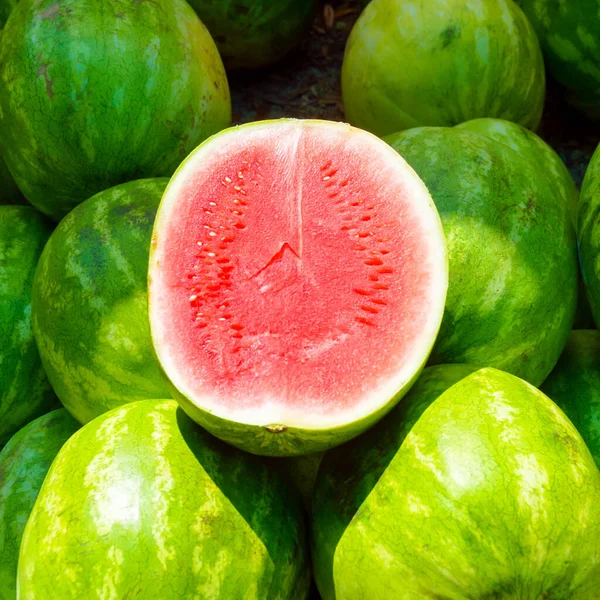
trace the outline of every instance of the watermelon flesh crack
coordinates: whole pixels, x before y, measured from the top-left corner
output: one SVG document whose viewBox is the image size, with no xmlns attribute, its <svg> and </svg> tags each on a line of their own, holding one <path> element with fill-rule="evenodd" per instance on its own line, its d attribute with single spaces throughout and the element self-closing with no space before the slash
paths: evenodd
<svg viewBox="0 0 600 600">
<path fill-rule="evenodd" d="M 150 264 L 150 316 L 154 343 L 160 362 L 188 413 L 206 427 L 202 414 L 280 434 L 292 429 L 295 437 L 303 428 L 323 432 L 321 444 L 331 445 L 329 431 L 348 428 L 397 401 L 427 358 L 440 324 L 447 284 L 445 245 L 439 218 L 427 190 L 409 166 L 376 137 L 346 125 L 313 121 L 282 120 L 229 129 L 201 146 L 182 165 L 165 192 L 155 226 Z M 263 441 L 245 443 L 236 437 L 235 445 L 263 453 Z M 227 440 L 227 432 L 212 431 Z"/>
</svg>

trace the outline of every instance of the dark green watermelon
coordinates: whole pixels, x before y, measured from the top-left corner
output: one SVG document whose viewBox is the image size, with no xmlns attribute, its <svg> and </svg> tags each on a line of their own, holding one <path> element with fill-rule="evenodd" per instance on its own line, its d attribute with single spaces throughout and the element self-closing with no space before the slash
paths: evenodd
<svg viewBox="0 0 600 600">
<path fill-rule="evenodd" d="M 600 144 L 595 152 L 587 169 L 582 186 L 578 210 L 577 234 L 581 272 L 587 297 L 597 327 L 600 323 L 600 263 L 598 259 L 600 254 Z"/>
<path fill-rule="evenodd" d="M 569 103 L 585 112 L 594 119 L 600 119 L 600 6 L 597 0 L 517 0 L 538 34 L 548 72 L 566 89 L 566 98 Z"/>
<path fill-rule="evenodd" d="M 279 60 L 295 47 L 309 30 L 315 12 L 316 0 L 188 0 L 212 35 L 228 69 L 261 67 Z"/>
<path fill-rule="evenodd" d="M 541 390 L 557 403 L 577 428 L 588 446 L 598 466 L 600 467 L 600 332 L 596 330 L 575 330 L 571 333 L 566 347 L 555 368 L 542 385 Z"/>
<path fill-rule="evenodd" d="M 444 318 L 431 358 L 431 364 L 466 363 L 503 369 L 538 386 L 551 371 L 563 350 L 574 321 L 578 294 L 577 248 L 573 220 L 575 196 L 558 158 L 543 142 L 528 135 L 519 139 L 518 152 L 513 146 L 514 134 L 500 134 L 501 143 L 491 135 L 489 125 L 484 136 L 475 122 L 473 131 L 466 125 L 450 128 L 417 127 L 385 138 L 413 167 L 427 185 L 442 219 L 448 247 L 449 265 L 449 287 Z"/>
<path fill-rule="evenodd" d="M 42 365 L 32 330 L 31 308 L 32 284 L 37 263 L 48 238 L 52 231 L 52 225 L 44 216 L 30 206 L 0 206 L 0 448 L 17 431 L 30 421 L 48 411 L 58 403 Z"/>
<path fill-rule="evenodd" d="M 0 154 L 0 205 L 27 204 L 25 199 L 20 192 L 9 171 L 4 160 Z"/>
<path fill-rule="evenodd" d="M 39 0 L 18 3 L 3 32 L 0 47 L 0 139 L 5 160 L 17 184 L 27 199 L 42 212 L 58 220 L 75 206 L 98 192 L 123 182 L 146 177 L 170 176 L 186 155 L 204 139 L 230 124 L 231 112 L 228 84 L 220 56 L 207 30 L 184 0 L 158 0 L 126 2 L 119 0 Z"/>
</svg>

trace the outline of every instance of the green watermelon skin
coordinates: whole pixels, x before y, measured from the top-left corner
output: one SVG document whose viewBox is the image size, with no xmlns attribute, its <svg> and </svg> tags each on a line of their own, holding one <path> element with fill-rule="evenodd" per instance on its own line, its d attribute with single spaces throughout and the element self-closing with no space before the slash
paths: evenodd
<svg viewBox="0 0 600 600">
<path fill-rule="evenodd" d="M 570 335 L 567 345 L 556 366 L 540 388 L 546 394 L 563 410 L 573 423 L 585 441 L 598 466 L 600 467 L 600 332 L 596 330 L 574 330 Z"/>
<path fill-rule="evenodd" d="M 590 304 L 592 313 L 596 326 L 600 323 L 600 266 L 597 261 L 600 253 L 600 146 L 598 146 L 589 165 L 582 185 L 577 218 L 577 232 L 580 266 L 586 294 Z"/>
<path fill-rule="evenodd" d="M 32 283 L 36 266 L 45 244 L 52 231 L 52 227 L 45 217 L 31 207 L 19 206 L 0 206 L 0 448 L 4 445 L 12 435 L 33 419 L 49 411 L 58 402 L 43 368 L 33 334 L 31 311 Z"/>
<path fill-rule="evenodd" d="M 33 290 L 33 327 L 42 360 L 56 393 L 69 412 L 82 424 L 115 407 L 130 401 L 172 396 L 154 357 L 151 343 L 147 310 L 147 270 L 153 222 L 167 179 L 148 179 L 126 183 L 100 193 L 78 206 L 62 220 L 51 237 L 41 257 L 35 276 Z"/>
<path fill-rule="evenodd" d="M 227 446 L 195 425 L 173 401 L 141 401 L 115 409 L 85 426 L 67 442 L 52 465 L 26 527 L 19 559 L 18 586 L 20 600 L 47 598 L 101 600 L 108 598 L 142 598 L 146 600 L 191 600 L 197 598 L 220 598 L 230 600 L 298 600 L 306 598 L 310 581 L 304 525 L 300 500 L 277 475 L 256 458 Z"/>
<path fill-rule="evenodd" d="M 212 34 L 227 69 L 251 69 L 265 66 L 279 60 L 291 51 L 308 31 L 312 23 L 316 7 L 316 0 L 187 0 Z"/>
<path fill-rule="evenodd" d="M 541 392 L 518 378 L 494 369 L 482 369 L 470 374 L 459 374 L 457 383 L 439 366 L 428 370 L 389 417 L 363 436 L 327 454 L 319 471 L 312 511 L 313 561 L 317 581 L 323 600 L 371 599 L 418 600 L 425 598 L 494 598 L 528 600 L 594 600 L 600 585 L 600 504 L 600 474 L 583 440 L 562 411 Z"/>
<path fill-rule="evenodd" d="M 426 0 L 374 0 L 365 9 L 353 28 L 346 47 L 342 71 L 342 88 L 346 117 L 350 123 L 381 136 L 419 126 L 452 126 L 475 118 L 494 117 L 513 121 L 534 130 L 538 127 L 542 114 L 545 92 L 545 75 L 541 51 L 533 29 L 519 7 L 511 0 Z"/>
<path fill-rule="evenodd" d="M 542 177 L 538 166 L 522 157 L 509 147 L 480 134 L 460 128 L 418 128 L 385 138 L 409 163 L 425 182 L 440 214 L 446 235 L 449 259 L 449 287 L 444 318 L 429 364 L 462 363 L 494 367 L 514 374 L 537 386 L 545 379 L 556 363 L 565 345 L 574 320 L 578 294 L 577 254 L 571 207 L 566 204 L 559 184 L 547 176 Z"/>
<path fill-rule="evenodd" d="M 498 142 L 505 144 L 518 153 L 522 159 L 527 159 L 534 165 L 541 168 L 544 177 L 551 177 L 557 191 L 562 197 L 565 204 L 570 210 L 575 224 L 579 193 L 574 181 L 566 165 L 552 147 L 541 138 L 531 131 L 515 123 L 500 119 L 483 118 L 469 121 L 457 126 L 456 129 L 464 129 L 478 133 Z"/>
<path fill-rule="evenodd" d="M 102 190 L 134 179 L 170 176 L 186 155 L 205 138 L 229 125 L 231 117 L 229 88 L 220 56 L 207 30 L 184 0 L 163 0 L 124 2 L 117 0 L 43 0 L 19 3 L 4 30 L 0 52 L 0 137 L 6 162 L 17 184 L 27 199 L 42 212 L 58 220 L 76 205 Z"/>
<path fill-rule="evenodd" d="M 566 99 L 573 106 L 584 111 L 591 118 L 600 119 L 600 12 L 597 0 L 558 1 L 554 0 L 517 0 L 538 34 L 548 72 L 566 89 Z"/>
<path fill-rule="evenodd" d="M 0 453 L 0 600 L 14 600 L 16 596 L 17 565 L 20 545 L 24 529 L 40 489 L 52 462 L 62 446 L 80 426 L 65 409 L 59 409 L 42 416 L 30 423 L 14 435 Z"/>
</svg>

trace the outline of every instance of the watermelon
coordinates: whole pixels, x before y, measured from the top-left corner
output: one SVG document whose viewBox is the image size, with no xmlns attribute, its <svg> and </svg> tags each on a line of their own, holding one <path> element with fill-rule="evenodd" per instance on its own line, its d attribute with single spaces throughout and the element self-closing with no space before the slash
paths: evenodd
<svg viewBox="0 0 600 600">
<path fill-rule="evenodd" d="M 447 286 L 447 263 L 444 237 L 437 211 L 422 181 L 390 147 L 371 134 L 341 123 L 285 119 L 244 125 L 215 135 L 188 157 L 171 180 L 160 205 L 154 229 L 149 271 L 149 304 L 151 331 L 155 350 L 177 398 L 191 417 L 215 435 L 245 450 L 262 455 L 291 456 L 323 451 L 360 433 L 386 413 L 408 389 L 426 361 L 439 328 Z"/>
<path fill-rule="evenodd" d="M 227 69 L 250 69 L 264 66 L 278 61 L 296 47 L 311 26 L 315 12 L 316 0 L 187 0 L 213 36 Z"/>
<path fill-rule="evenodd" d="M 479 117 L 495 117 L 513 121 L 533 130 L 540 124 L 545 94 L 545 76 L 542 56 L 536 35 L 522 11 L 512 0 L 375 0 L 366 7 L 353 28 L 346 47 L 342 71 L 342 91 L 347 121 L 382 136 L 418 126 L 450 126 Z"/>
<path fill-rule="evenodd" d="M 186 155 L 206 137 L 228 125 L 231 118 L 229 89 L 220 56 L 207 30 L 184 0 L 161 0 L 125 2 L 118 0 L 40 0 L 18 4 L 4 30 L 0 47 L 0 137 L 5 160 L 16 182 L 27 199 L 42 212 L 58 220 L 76 205 L 103 190 L 134 179 L 170 176 Z"/>
<path fill-rule="evenodd" d="M 312 512 L 313 566 L 323 600 L 457 598 L 540 600 L 596 600 L 600 586 L 600 473 L 582 438 L 561 410 L 539 390 L 511 375 L 488 367 L 469 374 L 466 366 L 439 366 L 426 371 L 393 413 L 365 435 L 326 454 L 317 479 Z"/>
<path fill-rule="evenodd" d="M 514 123 L 499 119 L 484 118 L 468 121 L 456 127 L 460 129 L 467 129 L 484 135 L 498 142 L 504 143 L 520 154 L 521 159 L 528 159 L 535 165 L 542 167 L 539 177 L 544 178 L 551 177 L 556 192 L 562 196 L 565 203 L 571 210 L 573 222 L 576 226 L 579 192 L 571 174 L 560 156 L 541 138 L 529 130 Z M 578 303 L 573 326 L 580 328 L 593 327 L 593 320 L 590 307 L 586 297 L 582 279 L 579 276 L 578 293 Z"/>
<path fill-rule="evenodd" d="M 113 599 L 174 600 L 209 598 L 233 600 L 304 600 L 310 581 L 305 531 L 300 500 L 278 475 L 255 458 L 220 442 L 195 425 L 173 401 L 146 400 L 119 407 L 84 426 L 62 448 L 47 475 L 24 532 L 18 567 L 19 599 L 102 600 Z"/>
<path fill-rule="evenodd" d="M 415 128 L 385 138 L 405 158 L 426 183 L 440 213 L 447 238 L 450 268 L 449 289 L 444 318 L 430 364 L 464 363 L 498 368 L 518 376 L 538 386 L 552 370 L 565 345 L 574 320 L 578 293 L 577 255 L 571 201 L 567 202 L 562 185 L 552 173 L 553 162 L 543 160 L 543 153 L 516 151 L 508 145 L 465 128 Z"/>
<path fill-rule="evenodd" d="M 566 100 L 575 107 L 585 112 L 590 117 L 600 120 L 600 7 L 597 0 L 516 0 L 529 19 L 538 35 L 548 71 L 564 88 Z"/>
<path fill-rule="evenodd" d="M 541 388 L 567 415 L 581 434 L 599 467 L 600 467 L 600 332 L 596 330 L 576 330 L 571 333 L 566 347 L 558 363 Z"/>
<path fill-rule="evenodd" d="M 20 545 L 24 529 L 40 489 L 52 462 L 62 446 L 80 426 L 64 408 L 51 412 L 38 418 L 16 433 L 0 453 L 0 600 L 14 600 L 16 596 L 17 563 Z"/>
<path fill-rule="evenodd" d="M 590 303 L 593 317 L 597 327 L 600 323 L 600 266 L 598 259 L 600 252 L 600 222 L 599 218 L 600 208 L 600 144 L 594 154 L 588 167 L 582 186 L 577 218 L 577 231 L 580 266 L 587 297 Z"/>
<path fill-rule="evenodd" d="M 533 132 L 515 123 L 501 119 L 483 118 L 469 121 L 457 126 L 457 129 L 466 129 L 483 135 L 497 142 L 507 145 L 519 154 L 522 160 L 528 160 L 534 165 L 540 167 L 540 172 L 543 177 L 552 179 L 552 184 L 572 213 L 573 220 L 575 224 L 579 192 L 572 177 L 565 164 L 551 146 Z"/>
<path fill-rule="evenodd" d="M 168 179 L 146 179 L 122 184 L 98 194 L 78 206 L 62 220 L 52 235 L 40 259 L 33 285 L 33 327 L 42 360 L 56 393 L 70 413 L 81 423 L 86 423 L 95 417 L 123 403 L 171 395 L 153 354 L 147 314 L 147 267 L 152 228 L 157 208 Z"/>
<path fill-rule="evenodd" d="M 51 225 L 44 216 L 31 207 L 21 206 L 0 206 L 0 448 L 24 425 L 53 408 L 58 402 L 42 366 L 32 330 L 31 301 L 34 271 L 45 244 L 52 231 Z"/>
</svg>

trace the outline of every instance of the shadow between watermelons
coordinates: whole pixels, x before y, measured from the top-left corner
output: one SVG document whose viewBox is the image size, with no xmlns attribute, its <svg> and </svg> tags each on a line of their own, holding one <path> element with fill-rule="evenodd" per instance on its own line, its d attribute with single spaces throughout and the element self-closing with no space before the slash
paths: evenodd
<svg viewBox="0 0 600 600">
<path fill-rule="evenodd" d="M 191 420 L 179 406 L 176 412 L 177 423 L 183 439 L 202 467 L 224 496 L 228 499 L 266 548 L 274 569 L 270 585 L 280 592 L 281 582 L 289 578 L 289 573 L 277 573 L 277 568 L 289 571 L 295 568 L 298 575 L 295 588 L 289 600 L 305 600 L 309 584 L 310 570 L 308 565 L 307 540 L 307 531 L 302 504 L 299 495 L 292 486 L 287 486 L 284 481 L 274 469 L 269 469 L 260 458 L 237 449 L 214 437 Z M 260 515 L 261 507 L 255 500 L 266 494 L 281 499 L 282 511 L 287 513 L 284 517 L 270 520 Z M 296 534 L 293 554 L 289 553 L 289 537 Z M 283 528 L 267 527 L 267 523 L 282 523 L 286 524 Z M 273 502 L 266 501 L 262 508 L 269 510 L 273 508 Z M 243 473 L 235 473 L 240 462 L 244 463 Z M 250 471 L 257 475 L 251 478 L 246 475 Z M 285 553 L 289 554 L 287 564 L 284 559 Z"/>
<path fill-rule="evenodd" d="M 433 366 L 425 369 L 413 387 L 388 416 L 363 435 L 326 453 L 318 473 L 312 505 L 311 525 L 313 561 L 318 588 L 324 600 L 335 600 L 334 561 L 335 551 L 347 528 L 355 517 L 362 517 L 362 505 L 376 485 L 421 416 L 436 399 L 453 385 L 479 369 L 477 367 L 461 364 Z"/>
</svg>

